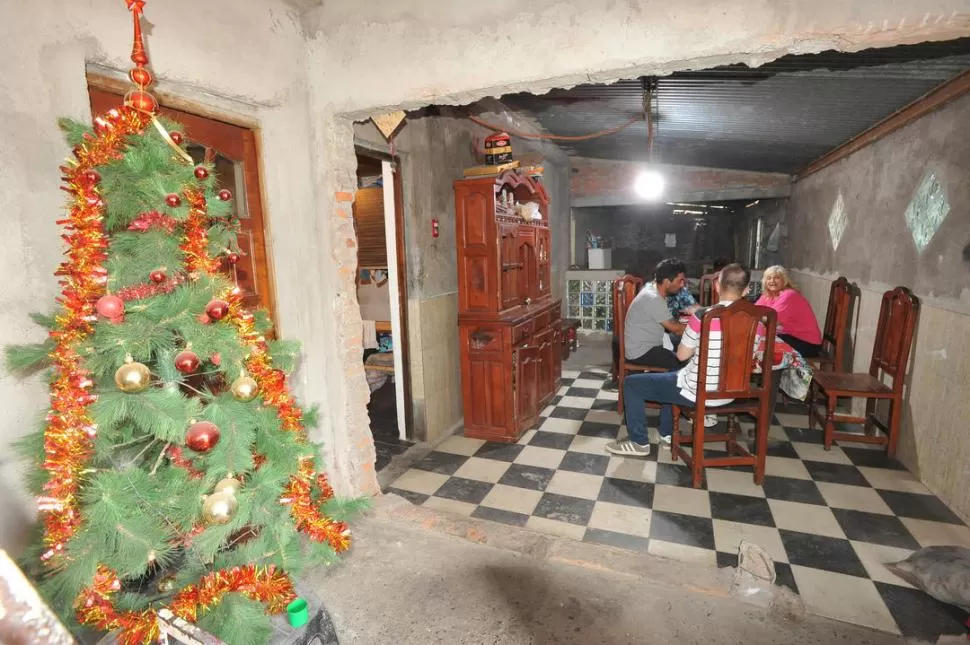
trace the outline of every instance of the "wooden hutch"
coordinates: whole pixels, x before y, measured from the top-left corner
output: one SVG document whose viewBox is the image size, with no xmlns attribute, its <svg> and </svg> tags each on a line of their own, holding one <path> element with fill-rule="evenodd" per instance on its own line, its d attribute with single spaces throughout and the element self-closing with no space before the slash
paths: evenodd
<svg viewBox="0 0 970 645">
<path fill-rule="evenodd" d="M 540 182 L 518 169 L 491 176 L 462 179 L 455 181 L 457 257 L 458 262 L 460 350 L 465 436 L 493 441 L 514 442 L 537 421 L 540 412 L 558 390 L 561 377 L 561 302 L 551 298 L 551 256 L 547 193 Z M 524 220 L 511 204 L 531 202 L 537 204 L 541 219 Z"/>
</svg>

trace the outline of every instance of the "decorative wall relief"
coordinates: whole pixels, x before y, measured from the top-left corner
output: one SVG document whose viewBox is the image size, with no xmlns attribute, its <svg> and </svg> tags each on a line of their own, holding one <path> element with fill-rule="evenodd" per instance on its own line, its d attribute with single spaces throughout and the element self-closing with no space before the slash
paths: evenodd
<svg viewBox="0 0 970 645">
<path fill-rule="evenodd" d="M 847 216 L 845 210 L 843 194 L 840 192 L 837 197 L 828 220 L 828 227 L 833 250 L 837 250 L 843 235 L 847 226 Z"/>
<path fill-rule="evenodd" d="M 948 214 L 950 209 L 944 188 L 934 173 L 930 171 L 923 178 L 905 212 L 905 219 L 919 253 L 922 253 L 942 224 Z"/>
</svg>

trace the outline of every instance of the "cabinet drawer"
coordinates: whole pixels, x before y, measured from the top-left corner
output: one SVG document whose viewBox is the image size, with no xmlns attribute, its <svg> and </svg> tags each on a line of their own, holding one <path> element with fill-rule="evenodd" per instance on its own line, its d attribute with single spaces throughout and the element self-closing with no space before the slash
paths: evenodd
<svg viewBox="0 0 970 645">
<path fill-rule="evenodd" d="M 550 319 L 550 323 L 554 323 L 561 319 L 561 305 L 562 304 L 558 303 L 549 309 Z"/>
<path fill-rule="evenodd" d="M 533 325 L 534 321 L 528 321 L 514 327 L 512 333 L 512 343 L 516 345 L 525 341 L 533 335 L 534 327 Z"/>
<path fill-rule="evenodd" d="M 550 321 L 550 311 L 548 310 L 537 315 L 534 319 L 535 329 L 536 331 L 541 330 L 549 325 Z"/>
<path fill-rule="evenodd" d="M 466 336 L 469 350 L 476 352 L 501 352 L 503 348 L 502 331 L 500 328 L 479 327 L 474 327 L 463 330 Z"/>
</svg>

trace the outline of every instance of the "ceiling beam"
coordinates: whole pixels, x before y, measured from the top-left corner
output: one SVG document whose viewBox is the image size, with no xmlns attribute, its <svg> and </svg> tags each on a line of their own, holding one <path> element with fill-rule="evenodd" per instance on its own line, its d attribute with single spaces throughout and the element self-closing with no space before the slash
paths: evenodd
<svg viewBox="0 0 970 645">
<path fill-rule="evenodd" d="M 874 143 L 913 122 L 940 108 L 950 102 L 970 92 L 970 71 L 965 71 L 894 113 L 858 135 L 814 161 L 795 177 L 797 182 L 829 166 Z"/>
</svg>

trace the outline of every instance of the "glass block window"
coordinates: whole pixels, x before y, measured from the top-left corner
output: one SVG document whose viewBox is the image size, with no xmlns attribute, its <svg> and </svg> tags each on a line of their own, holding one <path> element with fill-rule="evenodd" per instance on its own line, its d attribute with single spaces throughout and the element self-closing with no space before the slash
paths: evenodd
<svg viewBox="0 0 970 645">
<path fill-rule="evenodd" d="M 612 280 L 567 280 L 567 300 L 566 307 L 567 317 L 581 320 L 580 328 L 586 330 L 611 331 L 613 327 L 612 314 Z"/>
<path fill-rule="evenodd" d="M 847 226 L 847 216 L 845 210 L 843 194 L 840 191 L 833 206 L 828 222 L 828 228 L 832 244 L 833 250 L 837 249 Z"/>
<path fill-rule="evenodd" d="M 934 173 L 930 171 L 922 180 L 905 212 L 905 219 L 917 249 L 921 253 L 934 236 L 947 216 L 950 209 L 944 188 Z"/>
</svg>

